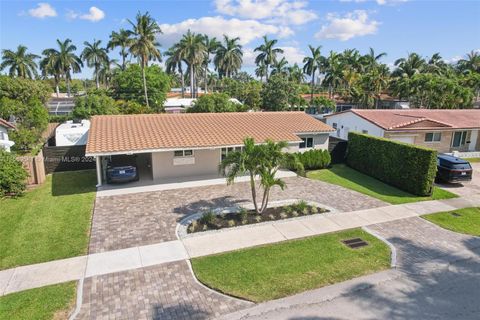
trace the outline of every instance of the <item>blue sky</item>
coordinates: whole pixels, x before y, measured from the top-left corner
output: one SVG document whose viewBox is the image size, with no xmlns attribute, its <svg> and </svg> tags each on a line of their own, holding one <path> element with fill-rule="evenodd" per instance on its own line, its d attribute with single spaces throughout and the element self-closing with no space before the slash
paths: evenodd
<svg viewBox="0 0 480 320">
<path fill-rule="evenodd" d="M 480 49 L 480 1 L 351 0 L 332 0 L 328 1 L 310 0 L 252 0 L 170 1 L 166 0 L 136 1 L 20 1 L 10 1 L 0 0 L 0 49 L 13 49 L 20 44 L 26 45 L 32 52 L 40 54 L 43 49 L 55 46 L 55 39 L 71 38 L 81 52 L 85 40 L 101 39 L 105 45 L 112 30 L 130 27 L 125 19 L 133 19 L 138 11 L 149 11 L 158 22 L 165 33 L 158 37 L 163 49 L 167 48 L 189 29 L 219 37 L 223 34 L 240 37 L 245 50 L 244 62 L 246 71 L 252 72 L 254 55 L 253 50 L 259 43 L 264 34 L 278 39 L 288 61 L 300 63 L 308 48 L 308 44 L 321 45 L 323 54 L 328 54 L 329 50 L 341 51 L 347 48 L 358 48 L 363 54 L 371 46 L 378 52 L 388 52 L 383 61 L 389 64 L 410 52 L 417 52 L 427 57 L 438 51 L 447 61 L 454 61 L 470 51 Z M 91 70 L 86 69 L 75 77 L 86 77 L 91 75 Z M 111 52 L 112 57 L 120 58 L 117 52 Z"/>
</svg>

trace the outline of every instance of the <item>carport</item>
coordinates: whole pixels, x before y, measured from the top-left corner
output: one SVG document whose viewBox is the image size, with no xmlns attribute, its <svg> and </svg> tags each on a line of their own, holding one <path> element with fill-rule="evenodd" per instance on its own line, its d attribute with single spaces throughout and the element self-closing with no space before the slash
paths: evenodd
<svg viewBox="0 0 480 320">
<path fill-rule="evenodd" d="M 107 182 L 107 170 L 109 166 L 120 166 L 131 165 L 136 167 L 139 177 L 139 183 L 147 183 L 153 180 L 152 163 L 152 153 L 130 153 L 128 154 L 116 154 L 97 156 L 95 158 L 96 162 L 97 178 L 97 187 L 101 186 Z"/>
</svg>

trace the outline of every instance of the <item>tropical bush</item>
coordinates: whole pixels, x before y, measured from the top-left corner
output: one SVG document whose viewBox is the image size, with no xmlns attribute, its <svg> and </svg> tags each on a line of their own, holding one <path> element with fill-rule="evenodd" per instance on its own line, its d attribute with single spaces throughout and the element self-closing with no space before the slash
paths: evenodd
<svg viewBox="0 0 480 320">
<path fill-rule="evenodd" d="M 141 104 L 146 104 L 145 100 L 143 84 L 142 70 L 140 66 L 136 64 L 130 64 L 124 71 L 120 70 L 114 73 L 111 82 L 112 96 L 116 99 L 131 101 L 135 101 Z M 167 93 L 170 89 L 170 77 L 157 65 L 152 65 L 145 68 L 145 73 L 148 95 L 149 106 L 156 112 L 163 111 L 163 105 L 167 97 Z"/>
<path fill-rule="evenodd" d="M 291 106 L 299 103 L 300 96 L 300 91 L 299 86 L 295 82 L 291 81 L 279 74 L 269 77 L 268 82 L 264 84 L 261 92 L 263 108 L 270 111 L 277 111 L 288 110 Z"/>
<path fill-rule="evenodd" d="M 262 83 L 256 80 L 251 80 L 246 82 L 233 79 L 229 78 L 223 78 L 222 81 L 222 92 L 228 94 L 229 96 L 237 99 L 251 109 L 258 109 L 261 107 L 262 101 L 261 93 L 262 89 Z"/>
<path fill-rule="evenodd" d="M 72 114 L 74 118 L 83 119 L 87 119 L 95 115 L 103 115 L 118 114 L 119 111 L 114 99 L 108 96 L 105 91 L 99 90 L 95 90 L 88 93 L 87 95 L 78 97 L 75 100 L 75 106 L 73 110 Z"/>
<path fill-rule="evenodd" d="M 4 75 L 0 75 L 0 98 L 4 97 L 26 103 L 31 100 L 38 100 L 42 102 L 42 103 L 46 103 L 50 97 L 53 91 L 51 87 L 45 82 L 27 79 L 19 78 L 12 78 Z"/>
<path fill-rule="evenodd" d="M 230 97 L 224 93 L 214 93 L 206 95 L 200 96 L 193 104 L 192 108 L 186 109 L 191 113 L 210 113 L 231 112 L 244 111 L 244 105 L 240 104 L 230 101 Z"/>
<path fill-rule="evenodd" d="M 144 104 L 139 103 L 135 101 L 117 100 L 115 103 L 119 113 L 124 114 L 144 114 L 151 113 L 152 109 L 148 107 Z"/>
<path fill-rule="evenodd" d="M 433 184 L 436 173 L 436 161 L 437 153 L 435 150 L 414 145 L 394 141 L 386 139 L 358 133 L 350 132 L 348 137 L 347 164 L 351 167 L 359 171 L 376 178 L 384 182 L 416 195 L 423 196 L 431 195 L 433 188 Z"/>
<path fill-rule="evenodd" d="M 26 188 L 26 184 L 27 172 L 23 167 L 21 162 L 17 160 L 13 154 L 4 150 L 0 149 L 0 197 L 9 196 L 17 196 L 21 195 Z"/>
<path fill-rule="evenodd" d="M 302 153 L 298 152 L 291 155 L 286 163 L 286 169 L 300 172 L 300 174 L 303 174 L 303 170 L 314 170 L 327 168 L 331 162 L 331 157 L 327 150 L 312 149 Z M 297 161 L 301 163 L 300 171 L 296 165 Z"/>
</svg>

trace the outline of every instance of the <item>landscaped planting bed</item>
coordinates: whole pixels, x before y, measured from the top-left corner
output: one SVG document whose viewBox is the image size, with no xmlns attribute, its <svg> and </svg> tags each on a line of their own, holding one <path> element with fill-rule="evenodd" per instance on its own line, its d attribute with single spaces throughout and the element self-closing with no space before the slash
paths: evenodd
<svg viewBox="0 0 480 320">
<path fill-rule="evenodd" d="M 188 226 L 187 231 L 188 233 L 192 233 L 238 226 L 258 223 L 262 222 L 279 220 L 329 212 L 329 210 L 309 204 L 305 201 L 298 201 L 298 202 L 288 205 L 267 208 L 260 214 L 259 214 L 253 210 L 242 208 L 228 212 L 215 213 L 214 211 L 207 211 L 197 220 L 192 221 Z"/>
</svg>

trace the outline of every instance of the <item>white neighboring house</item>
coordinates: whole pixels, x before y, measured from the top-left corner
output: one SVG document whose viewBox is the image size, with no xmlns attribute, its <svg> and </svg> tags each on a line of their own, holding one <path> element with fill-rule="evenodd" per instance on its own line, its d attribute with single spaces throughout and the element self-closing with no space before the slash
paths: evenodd
<svg viewBox="0 0 480 320">
<path fill-rule="evenodd" d="M 431 148 L 443 153 L 457 152 L 480 152 L 480 109 L 425 109 L 383 110 L 352 109 L 325 116 L 327 124 L 336 130 L 329 135 L 344 140 L 348 140 L 348 133 L 352 131 L 381 137 Z"/>
<path fill-rule="evenodd" d="M 55 130 L 55 138 L 56 146 L 65 146 L 82 145 L 86 145 L 88 137 L 88 132 L 90 128 L 90 120 L 82 120 L 78 123 L 70 120 L 58 126 Z"/>
<path fill-rule="evenodd" d="M 0 148 L 5 150 L 10 153 L 10 148 L 14 145 L 13 141 L 9 140 L 8 131 L 10 130 L 14 130 L 15 126 L 7 121 L 0 118 Z"/>
</svg>

